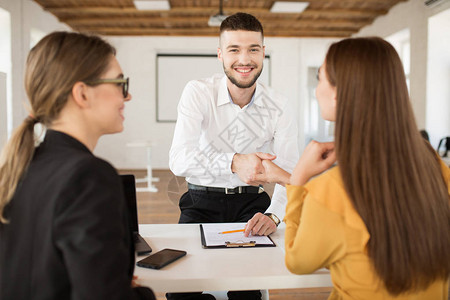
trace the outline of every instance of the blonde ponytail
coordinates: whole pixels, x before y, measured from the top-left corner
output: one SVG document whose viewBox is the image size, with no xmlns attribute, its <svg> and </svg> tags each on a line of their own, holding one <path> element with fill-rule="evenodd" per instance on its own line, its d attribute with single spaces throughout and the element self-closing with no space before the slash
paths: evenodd
<svg viewBox="0 0 450 300">
<path fill-rule="evenodd" d="M 22 124 L 17 128 L 0 155 L 0 223 L 8 223 L 5 213 L 5 209 L 13 197 L 19 183 L 26 171 L 35 151 L 34 125 L 38 122 L 49 128 L 66 104 L 74 84 L 80 81 L 85 82 L 99 78 L 108 69 L 111 58 L 115 53 L 115 49 L 108 43 L 96 36 L 89 36 L 84 34 L 72 32 L 53 32 L 42 39 L 30 52 L 27 58 L 25 74 L 25 87 L 33 114 L 26 118 Z"/>
<path fill-rule="evenodd" d="M 34 117 L 27 117 L 20 126 L 16 129 L 11 137 L 2 151 L 0 158 L 0 222 L 5 224 L 9 222 L 4 215 L 5 208 L 10 201 L 14 194 L 21 178 L 28 166 L 33 156 L 35 147 L 34 126 L 37 121 Z"/>
</svg>

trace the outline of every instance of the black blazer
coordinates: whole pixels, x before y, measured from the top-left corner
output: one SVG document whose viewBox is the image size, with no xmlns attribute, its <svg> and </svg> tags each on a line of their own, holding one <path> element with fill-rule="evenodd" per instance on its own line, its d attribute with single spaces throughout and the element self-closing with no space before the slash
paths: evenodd
<svg viewBox="0 0 450 300">
<path fill-rule="evenodd" d="M 146 287 L 131 289 L 131 280 L 134 264 L 134 252 L 127 224 L 126 208 L 120 179 L 116 171 L 109 163 L 96 157 L 80 142 L 64 133 L 48 130 L 44 141 L 36 150 L 30 166 L 19 184 L 15 194 L 4 212 L 10 224 L 0 224 L 0 300 L 18 299 L 155 299 L 152 291 Z"/>
</svg>

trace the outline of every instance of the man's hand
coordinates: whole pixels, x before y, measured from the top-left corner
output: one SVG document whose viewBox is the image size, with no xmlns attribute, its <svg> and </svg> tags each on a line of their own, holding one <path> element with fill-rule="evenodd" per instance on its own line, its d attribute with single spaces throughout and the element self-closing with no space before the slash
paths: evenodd
<svg viewBox="0 0 450 300">
<path fill-rule="evenodd" d="M 265 215 L 261 213 L 257 213 L 246 223 L 244 234 L 247 238 L 250 234 L 254 235 L 258 235 L 262 236 L 264 235 L 268 235 L 276 231 L 277 227 L 272 219 Z"/>
<path fill-rule="evenodd" d="M 264 174 L 265 172 L 264 166 L 262 164 L 262 160 L 272 160 L 276 158 L 276 156 L 267 153 L 257 152 L 256 153 L 246 154 L 241 154 L 237 153 L 234 155 L 231 167 L 232 172 L 237 174 L 241 180 L 247 184 L 252 185 L 257 185 L 267 183 L 267 182 L 261 174 Z M 255 178 L 259 175 L 257 179 Z"/>
<path fill-rule="evenodd" d="M 275 183 L 279 184 L 283 186 L 290 183 L 290 178 L 291 174 L 278 166 L 270 160 L 264 160 L 263 159 L 262 164 L 265 170 L 264 174 L 259 174 L 255 175 L 254 180 L 255 181 L 264 181 L 268 183 Z"/>
</svg>

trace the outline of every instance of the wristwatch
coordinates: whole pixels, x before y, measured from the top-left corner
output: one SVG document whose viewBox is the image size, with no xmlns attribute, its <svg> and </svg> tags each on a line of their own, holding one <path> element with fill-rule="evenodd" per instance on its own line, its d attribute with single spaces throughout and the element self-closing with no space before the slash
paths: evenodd
<svg viewBox="0 0 450 300">
<path fill-rule="evenodd" d="M 268 216 L 276 225 L 277 227 L 280 223 L 280 219 L 275 215 L 271 213 L 264 213 L 264 215 Z"/>
</svg>

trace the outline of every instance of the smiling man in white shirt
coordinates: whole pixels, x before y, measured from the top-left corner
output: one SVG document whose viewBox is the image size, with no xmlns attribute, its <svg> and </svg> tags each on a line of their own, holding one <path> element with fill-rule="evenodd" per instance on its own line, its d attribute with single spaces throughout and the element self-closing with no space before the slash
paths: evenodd
<svg viewBox="0 0 450 300">
<path fill-rule="evenodd" d="M 225 75 L 218 74 L 206 79 L 190 81 L 184 89 L 178 107 L 178 117 L 170 154 L 170 168 L 175 175 L 186 177 L 189 190 L 180 199 L 180 223 L 235 222 L 247 222 L 245 234 L 266 235 L 273 233 L 284 216 L 286 203 L 286 192 L 284 187 L 277 184 L 271 199 L 261 186 L 265 181 L 255 181 L 256 176 L 263 179 L 265 171 L 261 161 L 265 159 L 273 160 L 280 167 L 291 171 L 298 159 L 298 131 L 293 109 L 286 98 L 272 89 L 257 81 L 262 71 L 265 50 L 262 25 L 254 16 L 244 13 L 236 13 L 222 22 L 220 30 L 220 46 L 218 50 L 218 58 L 223 64 Z M 229 299 L 261 299 L 248 295 L 243 296 L 239 294 L 229 295 Z M 201 297 L 192 299 L 210 299 Z"/>
</svg>

